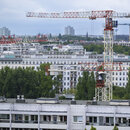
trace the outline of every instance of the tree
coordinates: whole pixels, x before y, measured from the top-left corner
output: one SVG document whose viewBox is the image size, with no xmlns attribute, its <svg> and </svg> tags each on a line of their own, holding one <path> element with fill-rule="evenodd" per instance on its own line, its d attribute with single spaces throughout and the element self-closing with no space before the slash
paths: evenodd
<svg viewBox="0 0 130 130">
<path fill-rule="evenodd" d="M 91 129 L 89 130 L 96 130 L 96 128 L 92 126 L 91 125 Z"/>
<path fill-rule="evenodd" d="M 96 80 L 95 82 L 94 72 L 91 72 L 90 76 L 89 77 L 87 82 L 88 88 L 88 99 L 91 100 L 92 100 L 95 94 Z"/>
<path fill-rule="evenodd" d="M 69 89 L 64 89 L 62 93 L 65 94 L 76 94 L 76 89 L 75 88 L 71 88 Z"/>
<path fill-rule="evenodd" d="M 48 70 L 50 65 L 48 64 L 44 64 L 40 65 L 40 66 L 37 73 L 38 75 L 38 87 L 37 85 L 38 92 L 38 96 L 41 97 L 54 97 L 55 95 L 53 87 L 54 83 L 54 81 L 53 81 L 51 76 L 46 73 L 48 73 L 47 70 Z"/>
<path fill-rule="evenodd" d="M 118 130 L 118 127 L 115 125 L 113 129 L 114 130 Z"/>
<path fill-rule="evenodd" d="M 124 99 L 125 97 L 126 92 L 126 88 L 117 86 L 113 86 L 113 99 Z"/>
<path fill-rule="evenodd" d="M 83 77 L 79 77 L 79 79 L 76 89 L 76 95 L 75 96 L 77 100 L 92 100 L 94 96 L 95 89 L 95 85 L 96 81 L 95 83 L 94 73 L 93 72 L 91 73 L 87 72 L 89 71 L 84 72 L 86 71 L 83 72 Z"/>
<path fill-rule="evenodd" d="M 100 54 L 103 53 L 104 49 L 104 48 L 103 44 L 97 45 L 99 44 L 88 44 L 90 45 L 86 45 L 83 47 L 87 50 L 85 51 L 91 51 L 96 52 Z M 113 47 L 114 52 L 121 54 L 123 54 L 130 55 L 130 51 L 129 47 L 125 46 L 115 45 Z"/>
<path fill-rule="evenodd" d="M 129 68 L 128 78 L 128 82 L 126 88 L 126 93 L 125 97 L 126 99 L 130 99 L 130 70 Z"/>
<path fill-rule="evenodd" d="M 60 95 L 59 100 L 65 100 L 67 98 L 65 96 L 61 96 Z"/>
<path fill-rule="evenodd" d="M 54 82 L 55 92 L 57 94 L 61 93 L 63 88 L 62 87 L 62 75 L 58 75 L 54 78 Z"/>
<path fill-rule="evenodd" d="M 14 98 L 18 95 L 24 95 L 26 99 L 27 98 L 31 98 L 46 97 L 54 97 L 55 95 L 55 91 L 53 87 L 54 85 L 54 81 L 53 81 L 51 76 L 50 76 L 48 71 L 47 71 L 49 67 L 49 64 L 42 64 L 38 69 L 38 71 L 35 71 L 34 68 L 29 67 L 25 69 L 19 67 L 19 68 L 14 69 L 7 67 L 1 69 L 0 72 L 0 96 L 4 96 L 7 98 Z"/>
</svg>

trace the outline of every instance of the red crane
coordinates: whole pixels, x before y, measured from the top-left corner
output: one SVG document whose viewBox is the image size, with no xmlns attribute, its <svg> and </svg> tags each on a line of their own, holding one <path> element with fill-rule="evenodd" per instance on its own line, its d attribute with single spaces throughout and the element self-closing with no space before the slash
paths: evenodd
<svg viewBox="0 0 130 130">
<path fill-rule="evenodd" d="M 70 19 L 73 18 L 87 18 L 93 20 L 99 18 L 104 18 L 105 20 L 104 37 L 104 66 L 103 70 L 104 68 L 106 75 L 105 82 L 106 83 L 97 81 L 96 89 L 95 92 L 95 96 L 97 100 L 105 101 L 107 100 L 111 100 L 112 98 L 113 90 L 112 79 L 113 61 L 113 28 L 117 26 L 117 21 L 113 21 L 113 18 L 130 18 L 130 13 L 119 13 L 115 11 L 111 10 L 103 10 L 99 11 L 92 11 L 76 12 L 72 12 L 50 13 L 41 13 L 29 12 L 25 15 L 28 17 L 48 18 L 66 18 Z M 102 73 L 101 77 L 103 75 Z"/>
</svg>

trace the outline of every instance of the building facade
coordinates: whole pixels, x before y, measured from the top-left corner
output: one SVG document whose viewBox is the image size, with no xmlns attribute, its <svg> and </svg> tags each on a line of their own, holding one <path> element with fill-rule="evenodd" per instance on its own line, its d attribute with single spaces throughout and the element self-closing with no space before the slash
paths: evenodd
<svg viewBox="0 0 130 130">
<path fill-rule="evenodd" d="M 65 27 L 65 35 L 69 35 L 74 36 L 75 35 L 75 31 L 73 27 L 69 26 L 66 26 L 68 27 Z"/>
<path fill-rule="evenodd" d="M 14 69 L 20 67 L 24 68 L 29 67 L 34 67 L 35 71 L 41 65 L 39 64 L 47 63 L 51 63 L 50 70 L 49 70 L 51 75 L 56 76 L 60 74 L 61 76 L 62 74 L 62 81 L 61 92 L 65 89 L 75 88 L 78 82 L 78 77 L 82 77 L 83 71 L 89 70 L 92 71 L 92 69 L 96 75 L 96 71 L 97 72 L 95 68 L 103 63 L 103 54 L 98 54 L 90 52 L 86 52 L 81 46 L 77 46 L 63 47 L 58 50 L 58 51 L 53 50 L 47 51 L 44 47 L 44 46 L 37 44 L 13 44 L 9 45 L 2 44 L 4 45 L 0 45 L 0 69 L 6 66 L 7 66 Z M 127 85 L 128 79 L 128 73 L 130 65 L 130 56 L 129 56 L 114 54 L 114 68 L 112 80 L 113 80 L 113 85 L 124 87 Z"/>
<path fill-rule="evenodd" d="M 128 101 L 124 101 L 123 103 L 119 101 L 113 102 L 114 104 L 110 102 L 103 102 L 81 101 L 64 101 L 58 100 L 53 101 L 52 99 L 37 99 L 40 101 L 28 99 L 23 101 L 22 100 L 18 102 L 18 98 L 17 100 L 13 99 L 8 99 L 5 101 L 0 102 L 0 129 L 3 130 L 85 130 L 85 128 L 88 130 L 90 129 L 92 125 L 98 129 L 96 130 L 112 130 L 115 124 L 116 125 L 118 126 L 119 130 L 129 130 L 130 128 L 130 114 L 129 103 Z M 116 104 L 121 104 L 119 105 Z"/>
</svg>

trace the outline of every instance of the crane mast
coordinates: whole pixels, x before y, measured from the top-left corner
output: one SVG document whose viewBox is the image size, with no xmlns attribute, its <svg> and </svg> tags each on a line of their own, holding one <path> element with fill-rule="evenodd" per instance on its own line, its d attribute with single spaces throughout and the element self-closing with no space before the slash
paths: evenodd
<svg viewBox="0 0 130 130">
<path fill-rule="evenodd" d="M 101 82 L 99 81 L 101 80 L 97 80 L 95 91 L 95 94 L 96 100 L 100 101 L 104 101 L 111 100 L 112 98 L 113 91 L 112 80 L 113 61 L 113 28 L 116 27 L 116 21 L 113 21 L 113 18 L 129 18 L 130 16 L 130 14 L 128 13 L 118 13 L 112 10 L 103 10 L 99 11 L 92 11 L 76 12 L 72 12 L 52 13 L 41 13 L 29 12 L 25 15 L 28 17 L 48 18 L 83 18 L 87 18 L 93 20 L 99 18 L 104 18 L 105 20 L 104 37 L 104 61 L 103 59 L 104 65 L 103 72 L 105 75 L 105 81 Z"/>
</svg>

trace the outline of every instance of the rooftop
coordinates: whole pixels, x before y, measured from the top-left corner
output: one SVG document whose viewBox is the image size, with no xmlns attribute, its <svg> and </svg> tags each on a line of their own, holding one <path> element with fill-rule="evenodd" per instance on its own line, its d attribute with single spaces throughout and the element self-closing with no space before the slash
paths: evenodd
<svg viewBox="0 0 130 130">
<path fill-rule="evenodd" d="M 113 105 L 126 106 L 130 106 L 130 101 L 128 100 L 118 100 L 104 101 L 100 101 L 84 100 L 59 100 L 55 98 L 46 98 L 30 99 L 22 99 L 8 98 L 9 99 L 4 98 L 0 98 L 0 103 L 18 103 L 33 104 L 67 104 L 69 105 L 71 104 L 75 105 L 73 104 L 82 105 L 104 105 L 102 106 L 106 105 L 104 106 L 109 105 Z"/>
</svg>

